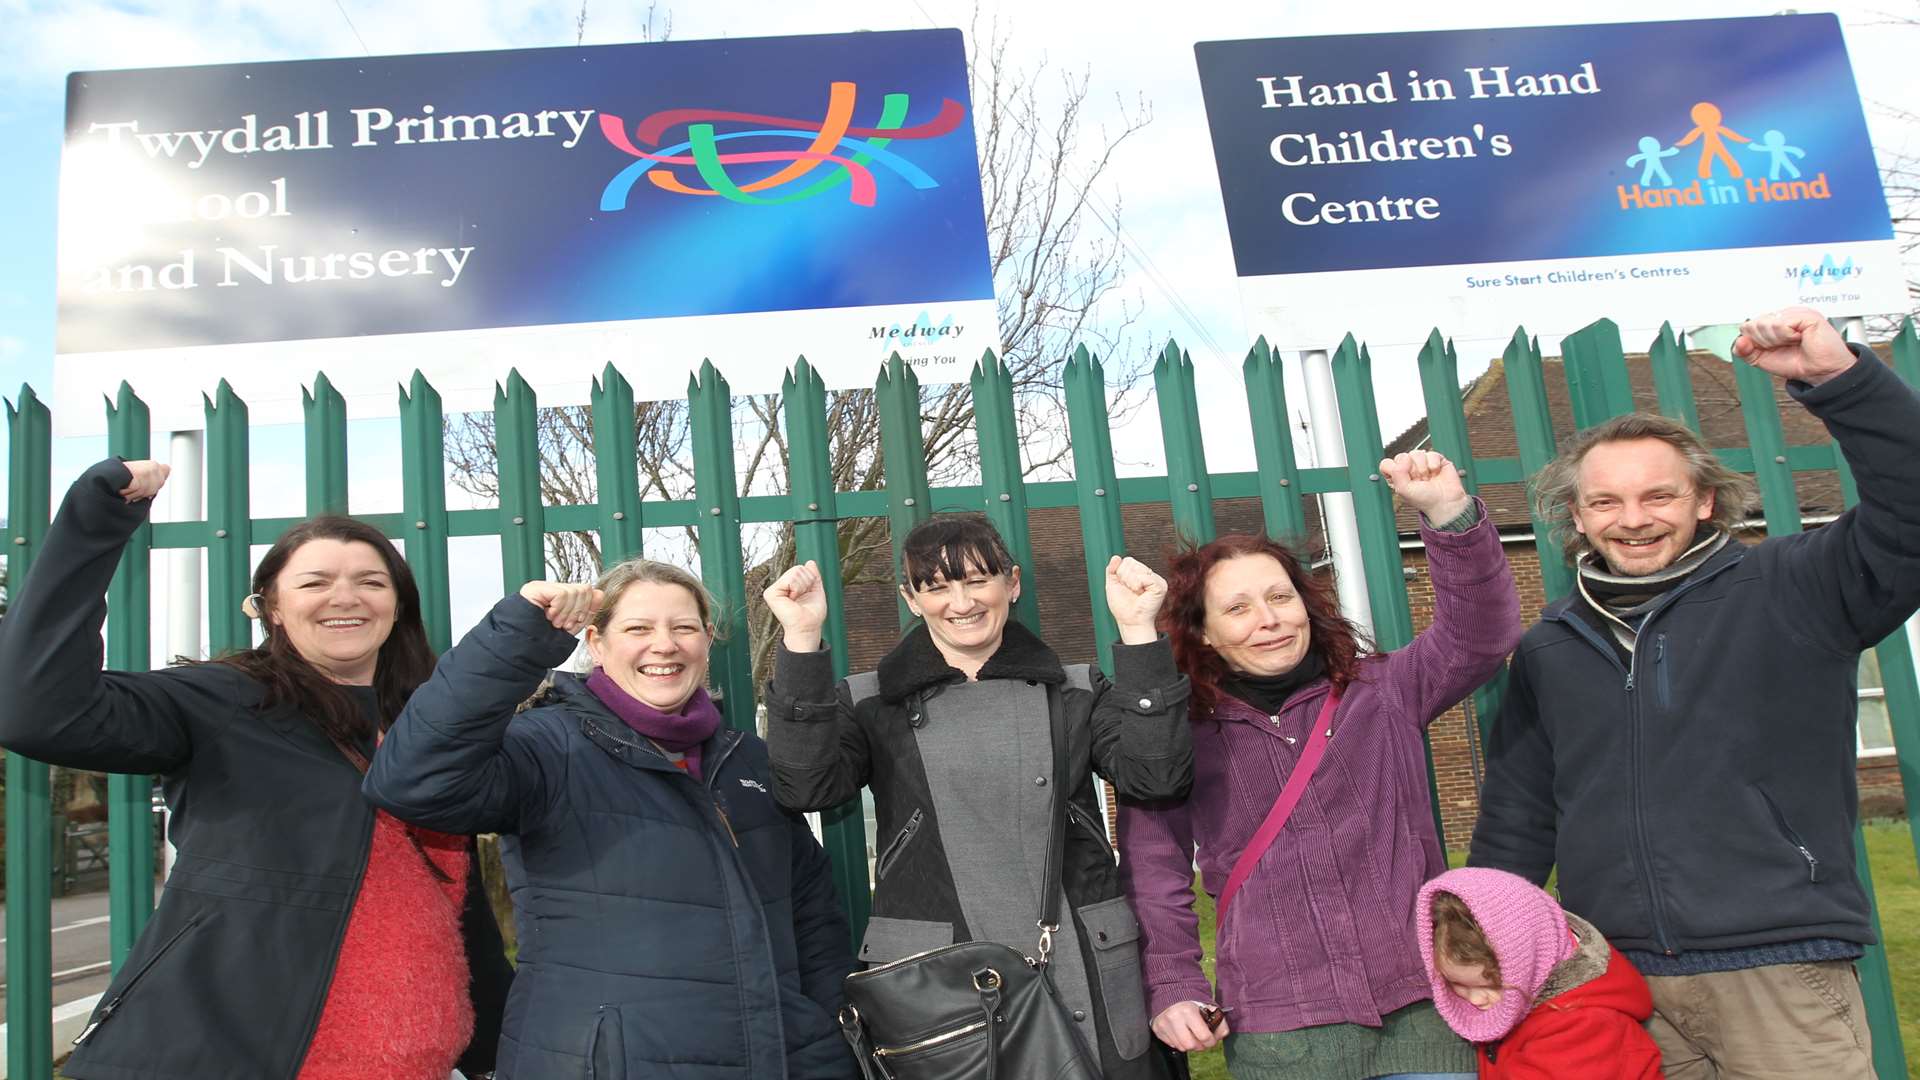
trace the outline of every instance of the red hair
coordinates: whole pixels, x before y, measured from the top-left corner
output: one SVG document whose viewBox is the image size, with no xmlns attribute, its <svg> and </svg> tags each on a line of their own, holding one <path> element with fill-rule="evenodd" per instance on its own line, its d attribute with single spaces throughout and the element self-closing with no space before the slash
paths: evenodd
<svg viewBox="0 0 1920 1080">
<path fill-rule="evenodd" d="M 1309 650 L 1317 656 L 1336 687 L 1343 688 L 1355 678 L 1364 641 L 1358 629 L 1341 614 L 1332 578 L 1312 575 L 1294 550 L 1264 535 L 1228 534 L 1197 548 L 1180 549 L 1171 556 L 1167 575 L 1168 593 L 1158 618 L 1159 628 L 1168 635 L 1178 668 L 1191 679 L 1191 716 L 1196 719 L 1210 717 L 1219 700 L 1219 683 L 1230 671 L 1222 656 L 1203 640 L 1206 610 L 1205 587 L 1208 575 L 1218 563 L 1243 557 L 1267 555 L 1280 563 L 1306 608 L 1309 624 Z"/>
</svg>

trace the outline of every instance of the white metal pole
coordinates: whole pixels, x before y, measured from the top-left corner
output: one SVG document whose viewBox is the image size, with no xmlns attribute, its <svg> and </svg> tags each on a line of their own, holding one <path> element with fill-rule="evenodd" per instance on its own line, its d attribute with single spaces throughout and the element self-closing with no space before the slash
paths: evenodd
<svg viewBox="0 0 1920 1080">
<path fill-rule="evenodd" d="M 1369 637 L 1374 634 L 1356 518 L 1351 493 L 1338 492 L 1322 495 L 1323 527 L 1334 562 L 1338 595 L 1344 616 Z M 1317 461 L 1321 467 L 1344 467 L 1347 463 L 1329 354 L 1322 349 L 1301 354 L 1312 440 Z"/>
<path fill-rule="evenodd" d="M 174 549 L 169 560 L 167 657 L 181 656 L 196 657 L 202 656 L 202 550 L 197 548 Z M 176 431 L 170 436 L 170 477 L 167 485 L 169 519 L 175 521 L 203 520 L 204 456 L 204 433 L 199 431 Z M 163 879 L 169 876 L 177 854 L 169 839 L 163 851 Z"/>
</svg>

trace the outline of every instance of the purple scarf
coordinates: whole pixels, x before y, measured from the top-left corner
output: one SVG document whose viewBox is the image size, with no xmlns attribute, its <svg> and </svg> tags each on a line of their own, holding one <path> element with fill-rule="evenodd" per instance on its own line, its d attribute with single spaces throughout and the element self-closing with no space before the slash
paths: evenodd
<svg viewBox="0 0 1920 1080">
<path fill-rule="evenodd" d="M 721 723 L 721 715 L 705 688 L 698 688 L 678 713 L 663 712 L 637 699 L 618 686 L 599 666 L 586 679 L 586 687 L 632 730 L 656 743 L 665 750 L 684 754 L 686 771 L 696 779 L 704 779 L 701 772 L 701 745 L 716 732 Z"/>
</svg>

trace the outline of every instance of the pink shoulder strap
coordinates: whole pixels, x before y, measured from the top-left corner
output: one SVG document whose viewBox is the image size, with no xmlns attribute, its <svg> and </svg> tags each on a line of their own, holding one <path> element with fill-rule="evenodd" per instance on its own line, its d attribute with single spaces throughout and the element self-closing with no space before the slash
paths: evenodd
<svg viewBox="0 0 1920 1080">
<path fill-rule="evenodd" d="M 1281 832 L 1303 794 L 1306 786 L 1324 754 L 1330 734 L 1331 722 L 1340 699 L 1340 691 L 1336 689 L 1328 694 L 1317 716 L 1306 746 L 1271 809 L 1233 867 L 1216 905 L 1216 925 L 1222 924 L 1228 906 L 1257 864 Z"/>
</svg>

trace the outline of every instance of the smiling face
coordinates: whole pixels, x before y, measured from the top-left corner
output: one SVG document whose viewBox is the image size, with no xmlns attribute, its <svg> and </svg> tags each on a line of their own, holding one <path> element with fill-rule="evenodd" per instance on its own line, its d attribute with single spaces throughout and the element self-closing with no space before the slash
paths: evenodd
<svg viewBox="0 0 1920 1080">
<path fill-rule="evenodd" d="M 682 585 L 637 580 L 623 590 L 603 627 L 590 625 L 584 638 L 595 663 L 626 693 L 660 712 L 677 713 L 706 681 L 713 630 L 703 619 L 697 598 Z"/>
<path fill-rule="evenodd" d="M 1268 554 L 1252 554 L 1216 562 L 1205 578 L 1205 606 L 1202 641 L 1216 651 L 1235 671 L 1256 676 L 1275 676 L 1294 669 L 1305 656 L 1311 640 L 1308 611 L 1281 562 Z"/>
<path fill-rule="evenodd" d="M 365 542 L 323 538 L 310 540 L 294 550 L 275 578 L 267 605 L 269 622 L 285 634 L 297 654 L 339 684 L 372 685 L 380 651 L 394 627 L 398 603 L 391 575 L 380 553 Z"/>
<path fill-rule="evenodd" d="M 956 581 L 938 573 L 922 586 L 902 586 L 901 593 L 912 612 L 924 620 L 936 646 L 950 665 L 972 674 L 998 649 L 1013 605 L 1020 593 L 1019 568 L 1015 565 L 1007 574 L 989 573 L 970 560 L 966 564 L 966 572 Z"/>
<path fill-rule="evenodd" d="M 1435 969 L 1455 996 L 1481 1011 L 1490 1010 L 1502 1000 L 1504 991 L 1497 981 L 1489 978 L 1483 965 L 1455 963 L 1442 952 L 1437 951 L 1435 957 Z"/>
<path fill-rule="evenodd" d="M 1644 438 L 1598 443 L 1580 461 L 1573 515 L 1574 526 L 1614 573 L 1624 576 L 1645 576 L 1667 568 L 1693 545 L 1699 523 L 1710 519 L 1714 511 L 1714 493 L 1695 490 L 1683 454 L 1662 439 Z"/>
</svg>

